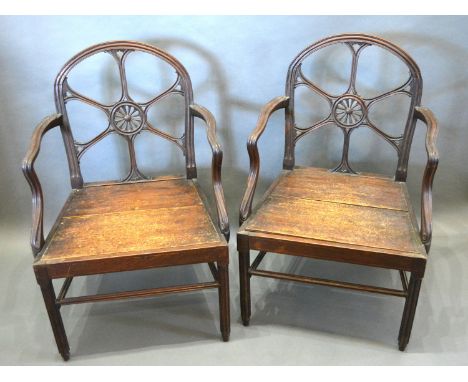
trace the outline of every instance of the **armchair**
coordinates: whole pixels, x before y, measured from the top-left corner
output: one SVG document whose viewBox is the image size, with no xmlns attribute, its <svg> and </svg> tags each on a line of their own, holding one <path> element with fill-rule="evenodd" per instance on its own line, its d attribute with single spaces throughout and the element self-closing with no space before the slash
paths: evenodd
<svg viewBox="0 0 468 382">
<path fill-rule="evenodd" d="M 398 338 L 399 350 L 405 350 L 409 340 L 432 237 L 432 185 L 438 162 L 438 154 L 435 144 L 438 128 L 435 117 L 428 109 L 421 107 L 422 79 L 418 66 L 408 54 L 393 44 L 380 38 L 361 34 L 345 34 L 324 39 L 304 49 L 293 61 L 288 70 L 285 96 L 275 98 L 262 109 L 257 125 L 247 142 L 247 147 L 250 159 L 250 171 L 244 196 L 240 208 L 240 227 L 237 237 L 239 257 L 241 314 L 243 325 L 249 325 L 251 314 L 251 276 L 257 276 L 402 297 L 406 299 Z M 257 269 L 268 252 L 287 255 L 398 270 L 403 289 L 394 289 Z M 370 46 L 383 49 L 405 64 L 409 72 L 409 79 L 396 88 L 374 97 L 363 97 L 356 87 L 357 70 L 361 53 Z M 394 178 L 385 177 L 379 174 L 360 174 L 351 167 L 348 155 L 352 131 L 364 127 L 369 128 L 393 147 L 398 155 L 398 162 Z M 272 184 L 253 211 L 252 205 L 259 174 L 260 159 L 257 144 L 273 112 L 285 109 L 285 150 L 282 173 Z M 316 52 L 332 45 L 340 45 L 348 48 L 352 58 L 350 75 L 347 89 L 343 94 L 331 95 L 304 75 L 302 68 L 303 61 Z M 295 145 L 302 137 L 317 130 L 336 126 L 342 130 L 344 139 L 340 163 L 332 170 L 314 167 L 295 167 Z M 419 229 L 408 194 L 406 183 L 409 154 L 417 119 L 427 124 L 426 147 L 428 159 L 422 182 L 421 225 Z M 408 96 L 410 100 L 407 121 L 400 136 L 389 135 L 375 124 L 370 113 L 373 105 L 396 94 Z M 295 96 L 298 87 L 305 87 L 328 102 L 330 110 L 326 117 L 308 127 L 298 126 L 295 113 Z M 250 250 L 260 251 L 254 261 L 250 262 Z"/>
<path fill-rule="evenodd" d="M 195 291 L 208 288 L 218 289 L 222 340 L 228 341 L 230 333 L 228 256 L 229 225 L 221 180 L 222 149 L 217 141 L 215 119 L 207 109 L 194 104 L 190 77 L 181 63 L 167 53 L 151 45 L 127 41 L 116 41 L 95 45 L 77 54 L 61 70 L 55 81 L 55 98 L 57 113 L 45 118 L 34 131 L 30 147 L 23 162 L 22 169 L 32 191 L 33 213 L 31 245 L 34 256 L 34 271 L 43 296 L 58 350 L 65 361 L 70 357 L 69 345 L 60 311 L 61 306 L 80 303 L 150 297 L 163 294 Z M 68 297 L 67 293 L 74 277 L 162 267 L 188 265 L 206 262 L 215 280 L 207 282 L 85 296 Z M 43 233 L 43 191 L 34 167 L 44 133 L 56 127 L 61 129 L 69 165 L 72 190 L 46 240 Z M 97 54 L 111 54 L 118 69 L 121 85 L 121 97 L 116 103 L 106 105 L 75 91 L 68 82 L 69 74 L 77 64 Z M 125 179 L 116 181 L 84 182 L 79 160 L 95 144 L 111 133 L 125 140 L 129 149 L 130 169 Z M 175 70 L 177 78 L 173 85 L 147 102 L 135 102 L 127 85 L 126 58 L 135 52 L 149 54 L 167 63 Z M 186 177 L 168 176 L 149 178 L 142 173 L 138 167 L 134 144 L 136 138 L 144 130 L 176 144 L 185 156 Z M 207 125 L 207 137 L 213 153 L 212 178 L 218 217 L 216 225 L 208 212 L 205 196 L 195 180 L 197 176 L 194 147 L 194 117 L 200 118 Z M 185 129 L 182 137 L 175 137 L 154 127 L 148 120 L 148 110 L 167 95 L 183 96 L 185 108 Z M 83 102 L 104 112 L 108 122 L 107 128 L 86 143 L 75 140 L 66 109 L 70 102 Z M 52 283 L 52 279 L 65 279 L 61 290 L 57 296 Z"/>
</svg>

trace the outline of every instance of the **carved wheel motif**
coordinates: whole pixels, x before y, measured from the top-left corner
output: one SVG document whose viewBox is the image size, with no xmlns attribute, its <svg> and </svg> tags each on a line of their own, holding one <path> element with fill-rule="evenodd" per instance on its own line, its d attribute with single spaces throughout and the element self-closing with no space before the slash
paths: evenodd
<svg viewBox="0 0 468 382">
<path fill-rule="evenodd" d="M 357 126 L 364 119 L 365 113 L 365 107 L 362 101 L 358 97 L 349 95 L 345 95 L 337 100 L 333 108 L 333 113 L 335 121 L 341 126 L 347 128 L 351 128 Z"/>
<path fill-rule="evenodd" d="M 137 105 L 133 103 L 129 102 L 123 102 L 117 105 L 116 105 L 111 114 L 111 120 L 116 130 L 121 133 L 125 135 L 131 135 L 136 133 L 140 131 L 143 126 L 144 120 L 144 113 L 142 109 Z"/>
</svg>

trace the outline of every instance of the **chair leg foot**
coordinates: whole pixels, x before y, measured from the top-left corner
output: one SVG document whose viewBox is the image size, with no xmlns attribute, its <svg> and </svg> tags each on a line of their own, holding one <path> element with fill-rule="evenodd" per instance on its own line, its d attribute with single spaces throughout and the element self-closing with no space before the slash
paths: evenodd
<svg viewBox="0 0 468 382">
<path fill-rule="evenodd" d="M 250 276 L 248 272 L 250 264 L 250 250 L 239 250 L 239 266 L 240 288 L 240 298 L 241 314 L 242 322 L 244 326 L 248 326 L 249 324 L 251 313 L 250 281 Z"/>
<path fill-rule="evenodd" d="M 36 277 L 41 290 L 48 314 L 57 346 L 59 352 L 65 361 L 69 360 L 70 356 L 70 350 L 67 338 L 62 319 L 58 305 L 56 303 L 56 297 L 52 282 L 43 271 L 36 271 Z"/>
<path fill-rule="evenodd" d="M 220 325 L 223 342 L 227 342 L 229 340 L 230 332 L 230 309 L 229 286 L 229 273 L 227 264 L 222 264 L 218 263 L 218 277 L 220 285 L 219 290 L 219 298 L 220 320 Z"/>
<path fill-rule="evenodd" d="M 415 315 L 422 279 L 412 274 L 410 280 L 408 288 L 408 296 L 407 296 L 403 313 L 398 340 L 399 350 L 404 351 L 408 345 L 411 333 Z"/>
<path fill-rule="evenodd" d="M 404 351 L 406 350 L 407 342 L 406 344 L 401 342 L 399 342 L 399 349 L 400 351 Z"/>
<path fill-rule="evenodd" d="M 70 354 L 69 350 L 66 352 L 61 354 L 62 357 L 64 361 L 68 361 L 70 358 Z"/>
</svg>

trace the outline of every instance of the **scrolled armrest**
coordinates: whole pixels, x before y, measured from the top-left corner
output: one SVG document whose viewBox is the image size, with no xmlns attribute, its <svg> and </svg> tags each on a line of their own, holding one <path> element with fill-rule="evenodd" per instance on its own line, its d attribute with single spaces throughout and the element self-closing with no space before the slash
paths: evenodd
<svg viewBox="0 0 468 382">
<path fill-rule="evenodd" d="M 438 151 L 436 147 L 436 140 L 438 133 L 438 124 L 434 115 L 429 109 L 422 107 L 415 107 L 415 117 L 425 123 L 427 127 L 426 140 L 427 163 L 425 169 L 422 182 L 421 211 L 421 223 L 420 234 L 421 240 L 425 247 L 428 253 L 430 249 L 432 236 L 432 188 L 434 176 L 437 169 L 439 160 Z"/>
<path fill-rule="evenodd" d="M 223 154 L 221 147 L 216 138 L 216 122 L 212 114 L 206 109 L 206 108 L 194 104 L 189 106 L 193 115 L 201 119 L 206 123 L 207 129 L 207 137 L 213 153 L 212 164 L 212 177 L 213 189 L 216 203 L 218 218 L 218 226 L 228 242 L 229 240 L 230 232 L 227 211 L 221 179 L 221 170 Z"/>
<path fill-rule="evenodd" d="M 46 132 L 53 128 L 62 124 L 62 114 L 54 114 L 43 119 L 37 126 L 33 133 L 29 149 L 22 163 L 22 170 L 30 186 L 32 194 L 32 222 L 31 237 L 30 242 L 34 256 L 38 254 L 44 245 L 43 222 L 43 194 L 41 184 L 37 175 L 34 169 L 34 163 L 39 153 L 42 138 Z"/>
<path fill-rule="evenodd" d="M 264 131 L 271 115 L 277 110 L 284 108 L 286 108 L 289 102 L 289 97 L 285 96 L 281 96 L 275 98 L 269 102 L 262 108 L 256 127 L 250 136 L 247 143 L 247 148 L 250 160 L 250 169 L 245 193 L 240 206 L 239 225 L 240 225 L 250 216 L 252 209 L 252 204 L 258 179 L 260 164 L 260 159 L 257 144 L 258 140 Z"/>
</svg>

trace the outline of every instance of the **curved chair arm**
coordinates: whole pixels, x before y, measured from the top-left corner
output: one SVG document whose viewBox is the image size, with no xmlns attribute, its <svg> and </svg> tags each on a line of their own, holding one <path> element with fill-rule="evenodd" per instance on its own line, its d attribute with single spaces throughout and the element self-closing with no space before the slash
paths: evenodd
<svg viewBox="0 0 468 382">
<path fill-rule="evenodd" d="M 428 254 L 431 245 L 432 233 L 432 187 L 434 176 L 438 166 L 439 158 L 435 142 L 438 134 L 438 124 L 434 115 L 429 109 L 422 107 L 415 107 L 415 117 L 425 123 L 427 127 L 426 142 L 426 150 L 428 158 L 423 177 L 422 184 L 421 211 L 421 223 L 420 234 L 421 240 L 425 247 Z"/>
<path fill-rule="evenodd" d="M 207 137 L 213 153 L 212 164 L 212 181 L 218 216 L 218 224 L 220 229 L 228 242 L 229 240 L 230 232 L 227 211 L 221 179 L 221 169 L 223 154 L 221 147 L 216 138 L 216 122 L 212 114 L 205 108 L 194 104 L 193 104 L 190 107 L 191 113 L 205 122 L 207 126 Z"/>
<path fill-rule="evenodd" d="M 250 136 L 247 143 L 247 148 L 250 160 L 250 169 L 245 193 L 240 206 L 239 225 L 240 225 L 250 216 L 252 208 L 252 203 L 258 179 L 260 164 L 260 159 L 257 144 L 257 142 L 265 129 L 268 121 L 274 111 L 287 107 L 289 102 L 289 97 L 285 96 L 281 96 L 275 98 L 266 104 L 261 111 L 256 127 Z"/>
<path fill-rule="evenodd" d="M 30 186 L 32 193 L 32 224 L 31 237 L 30 242 L 34 256 L 38 254 L 44 245 L 43 222 L 43 194 L 41 185 L 38 176 L 34 169 L 34 163 L 39 153 L 42 138 L 46 132 L 53 128 L 62 124 L 62 114 L 53 114 L 43 119 L 36 128 L 33 133 L 29 149 L 22 163 L 22 170 Z"/>
</svg>

